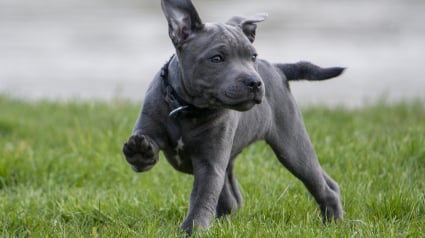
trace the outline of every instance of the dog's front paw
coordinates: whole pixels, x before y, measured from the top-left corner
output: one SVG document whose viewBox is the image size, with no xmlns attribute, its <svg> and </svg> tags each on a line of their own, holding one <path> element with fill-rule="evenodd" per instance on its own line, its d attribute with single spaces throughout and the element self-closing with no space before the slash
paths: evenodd
<svg viewBox="0 0 425 238">
<path fill-rule="evenodd" d="M 143 172 L 148 170 L 152 168 L 158 160 L 158 156 L 156 151 L 154 150 L 154 146 L 150 140 L 144 135 L 132 135 L 129 139 L 124 145 L 122 149 L 127 161 L 132 167 L 135 172 Z"/>
</svg>

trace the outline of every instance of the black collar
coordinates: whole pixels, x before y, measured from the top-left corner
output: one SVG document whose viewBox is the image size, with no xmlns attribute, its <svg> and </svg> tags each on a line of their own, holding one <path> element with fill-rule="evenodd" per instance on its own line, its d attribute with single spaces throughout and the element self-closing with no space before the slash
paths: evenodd
<svg viewBox="0 0 425 238">
<path fill-rule="evenodd" d="M 174 54 L 162 68 L 160 74 L 164 87 L 165 100 L 169 107 L 170 112 L 169 113 L 169 117 L 176 118 L 180 118 L 184 116 L 187 117 L 193 117 L 201 114 L 208 113 L 212 110 L 210 109 L 205 109 L 199 108 L 185 101 L 180 97 L 178 95 L 176 91 L 172 86 L 169 81 L 169 65 L 172 60 L 175 56 Z"/>
</svg>

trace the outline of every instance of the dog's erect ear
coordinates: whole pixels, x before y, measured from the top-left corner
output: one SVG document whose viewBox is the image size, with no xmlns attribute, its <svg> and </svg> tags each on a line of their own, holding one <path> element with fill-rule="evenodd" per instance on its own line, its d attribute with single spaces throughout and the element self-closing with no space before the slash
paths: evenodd
<svg viewBox="0 0 425 238">
<path fill-rule="evenodd" d="M 161 0 L 161 6 L 164 14 L 168 22 L 169 31 L 169 35 L 172 41 L 176 48 L 181 47 L 185 41 L 194 32 L 203 28 L 203 24 L 195 8 L 190 0 Z"/>
<path fill-rule="evenodd" d="M 267 18 L 268 14 L 266 13 L 261 13 L 247 18 L 236 16 L 227 21 L 227 24 L 241 27 L 244 33 L 248 38 L 251 43 L 254 42 L 256 33 L 256 29 L 257 27 L 256 23 L 263 21 Z"/>
</svg>

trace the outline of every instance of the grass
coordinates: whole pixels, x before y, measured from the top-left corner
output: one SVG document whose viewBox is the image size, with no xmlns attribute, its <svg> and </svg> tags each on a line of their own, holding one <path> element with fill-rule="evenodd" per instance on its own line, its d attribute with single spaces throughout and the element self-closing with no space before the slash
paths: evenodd
<svg viewBox="0 0 425 238">
<path fill-rule="evenodd" d="M 150 172 L 138 174 L 132 172 L 120 152 L 122 144 L 129 135 L 139 110 L 139 105 L 122 101 L 104 102 L 78 102 L 57 103 L 45 101 L 27 102 L 0 96 L 0 237 L 182 237 L 177 228 L 185 217 L 193 177 L 174 171 L 163 158 Z M 236 170 L 246 203 L 241 210 L 227 218 L 215 221 L 209 231 L 195 232 L 194 237 L 425 237 L 425 103 L 418 101 L 389 105 L 379 103 L 360 109 L 313 107 L 304 109 L 305 122 L 323 167 L 340 184 L 345 212 L 345 222 L 325 226 L 321 222 L 317 206 L 302 184 L 280 165 L 269 148 L 262 141 L 244 150 L 236 164 Z"/>
</svg>

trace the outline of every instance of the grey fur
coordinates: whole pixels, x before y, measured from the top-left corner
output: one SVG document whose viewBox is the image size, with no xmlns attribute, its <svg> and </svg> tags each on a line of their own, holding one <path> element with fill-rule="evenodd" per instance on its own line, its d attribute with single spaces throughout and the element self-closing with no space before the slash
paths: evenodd
<svg viewBox="0 0 425 238">
<path fill-rule="evenodd" d="M 233 172 L 234 159 L 244 147 L 258 140 L 264 140 L 270 145 L 280 162 L 291 172 L 304 183 L 319 205 L 325 222 L 342 219 L 343 213 L 338 185 L 320 166 L 314 149 L 304 126 L 302 116 L 289 89 L 287 81 L 303 78 L 309 80 L 321 80 L 337 76 L 343 72 L 342 68 L 322 68 L 306 62 L 291 64 L 272 64 L 264 60 L 256 59 L 256 52 L 252 44 L 255 38 L 256 23 L 264 20 L 265 15 L 258 15 L 251 18 L 233 17 L 227 24 L 215 23 L 203 24 L 190 0 L 162 0 L 161 4 L 169 26 L 170 37 L 176 49 L 176 57 L 172 58 L 168 66 L 168 82 L 180 99 L 200 111 L 195 115 L 188 115 L 177 118 L 169 117 L 170 106 L 165 99 L 166 89 L 160 73 L 156 75 L 147 92 L 144 104 L 131 136 L 122 148 L 127 160 L 136 172 L 148 171 L 158 160 L 158 154 L 161 149 L 170 164 L 178 171 L 194 175 L 193 189 L 191 194 L 188 214 L 180 229 L 191 235 L 194 224 L 204 229 L 209 226 L 214 215 L 220 217 L 237 210 L 243 203 L 237 180 Z"/>
</svg>

